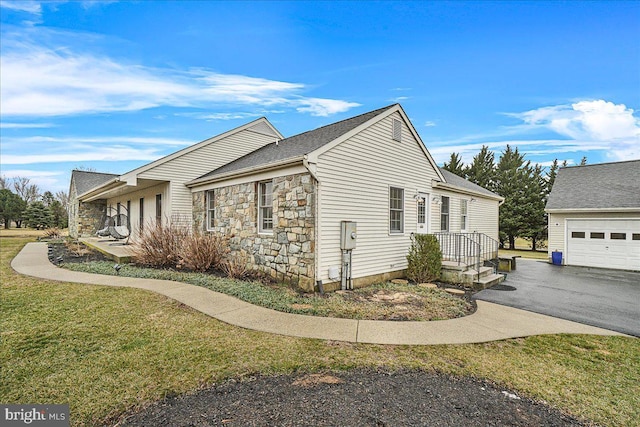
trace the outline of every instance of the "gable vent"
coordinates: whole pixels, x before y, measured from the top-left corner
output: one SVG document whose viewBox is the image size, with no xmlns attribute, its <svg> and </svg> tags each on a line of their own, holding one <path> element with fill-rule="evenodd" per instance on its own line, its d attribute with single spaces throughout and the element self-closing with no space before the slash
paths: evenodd
<svg viewBox="0 0 640 427">
<path fill-rule="evenodd" d="M 392 139 L 396 141 L 401 141 L 402 129 L 402 124 L 400 120 L 394 119 L 392 120 L 393 126 L 392 135 Z"/>
</svg>

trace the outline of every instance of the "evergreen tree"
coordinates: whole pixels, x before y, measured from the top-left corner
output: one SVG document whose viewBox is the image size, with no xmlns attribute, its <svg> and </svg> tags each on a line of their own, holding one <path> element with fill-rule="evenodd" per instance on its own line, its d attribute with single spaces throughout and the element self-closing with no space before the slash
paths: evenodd
<svg viewBox="0 0 640 427">
<path fill-rule="evenodd" d="M 9 229 L 11 221 L 17 221 L 22 215 L 26 207 L 26 204 L 22 198 L 8 189 L 0 189 L 0 218 L 4 223 L 4 228 Z"/>
<path fill-rule="evenodd" d="M 547 230 L 547 216 L 544 210 L 546 201 L 547 189 L 547 181 L 539 164 L 534 167 L 527 166 L 524 171 L 523 178 L 525 181 L 523 198 L 521 202 L 523 204 L 524 228 L 522 236 L 529 237 L 532 241 L 532 251 L 536 250 L 537 242 L 546 238 Z"/>
<path fill-rule="evenodd" d="M 466 178 L 466 168 L 459 155 L 460 154 L 453 152 L 451 155 L 449 163 L 444 163 L 443 168 L 444 169 L 461 177 Z"/>
<path fill-rule="evenodd" d="M 55 199 L 53 194 L 49 191 L 47 191 L 43 193 L 41 197 L 43 204 L 47 207 L 51 206 Z"/>
<path fill-rule="evenodd" d="M 580 163 L 580 166 L 584 166 L 587 165 L 587 157 L 585 156 L 583 156 Z"/>
<path fill-rule="evenodd" d="M 556 178 L 558 169 L 559 169 L 558 160 L 556 159 L 555 158 L 547 174 L 546 185 L 546 189 L 545 200 L 548 195 L 549 195 L 551 191 Z"/>
<path fill-rule="evenodd" d="M 60 201 L 54 199 L 48 207 L 48 208 L 51 213 L 53 221 L 52 226 L 60 228 L 68 228 L 68 214 L 66 210 L 62 205 Z"/>
<path fill-rule="evenodd" d="M 490 151 L 488 147 L 483 145 L 479 153 L 473 158 L 473 162 L 466 168 L 466 178 L 470 181 L 480 186 L 489 190 L 493 190 L 494 184 L 495 167 L 494 153 Z"/>
<path fill-rule="evenodd" d="M 24 218 L 27 225 L 28 226 L 39 230 L 53 226 L 53 216 L 48 208 L 41 202 L 32 202 L 26 209 L 24 213 Z"/>
<path fill-rule="evenodd" d="M 527 184 L 529 171 L 529 163 L 525 164 L 523 155 L 519 153 L 518 149 L 513 150 L 508 144 L 497 165 L 495 175 L 495 182 L 493 190 L 506 199 L 505 200 L 499 211 L 499 221 L 500 239 L 502 243 L 507 238 L 511 249 L 515 249 L 515 238 L 523 234 L 527 228 L 526 188 Z"/>
</svg>

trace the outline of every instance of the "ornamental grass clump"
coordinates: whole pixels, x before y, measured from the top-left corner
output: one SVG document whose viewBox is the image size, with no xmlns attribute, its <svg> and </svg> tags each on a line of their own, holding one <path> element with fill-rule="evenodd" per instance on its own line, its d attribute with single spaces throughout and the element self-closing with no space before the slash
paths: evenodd
<svg viewBox="0 0 640 427">
<path fill-rule="evenodd" d="M 133 247 L 133 259 L 136 264 L 157 268 L 169 268 L 184 269 L 199 272 L 205 272 L 211 269 L 221 269 L 229 250 L 228 245 L 228 239 L 220 235 L 208 234 L 198 231 L 192 231 L 189 227 L 177 222 L 172 221 L 167 224 L 146 226 L 139 239 Z"/>
<path fill-rule="evenodd" d="M 414 282 L 419 283 L 432 281 L 439 278 L 441 273 L 442 260 L 442 256 L 438 240 L 434 235 L 428 235 L 416 234 L 413 238 L 409 253 L 407 256 L 408 265 L 407 272 L 407 277 Z"/>
<path fill-rule="evenodd" d="M 229 277 L 233 279 L 241 279 L 246 278 L 250 275 L 249 260 L 249 256 L 243 249 L 232 256 L 227 256 L 220 266 L 223 272 Z"/>
<path fill-rule="evenodd" d="M 178 225 L 170 221 L 168 224 L 149 224 L 145 226 L 137 242 L 133 247 L 133 252 L 132 259 L 138 264 L 158 268 L 175 268 L 180 262 L 180 249 L 186 240 L 190 235 L 190 231 L 188 227 Z"/>
<path fill-rule="evenodd" d="M 229 240 L 219 235 L 211 234 L 205 234 L 201 232 L 195 232 L 186 237 L 180 248 L 179 256 L 180 260 L 178 267 L 183 267 L 193 271 L 201 272 L 205 272 L 212 268 L 217 269 L 221 268 L 225 259 L 225 256 L 229 250 L 228 241 Z"/>
</svg>

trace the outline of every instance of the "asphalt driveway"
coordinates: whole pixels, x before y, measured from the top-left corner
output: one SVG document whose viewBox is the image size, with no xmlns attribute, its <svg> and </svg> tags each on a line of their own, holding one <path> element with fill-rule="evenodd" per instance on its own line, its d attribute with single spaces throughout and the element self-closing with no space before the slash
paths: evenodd
<svg viewBox="0 0 640 427">
<path fill-rule="evenodd" d="M 555 266 L 542 261 L 518 259 L 517 270 L 508 273 L 507 280 L 499 285 L 476 294 L 477 299 L 492 302 L 620 332 L 640 337 L 640 272 L 631 272 L 590 268 L 585 267 Z"/>
</svg>

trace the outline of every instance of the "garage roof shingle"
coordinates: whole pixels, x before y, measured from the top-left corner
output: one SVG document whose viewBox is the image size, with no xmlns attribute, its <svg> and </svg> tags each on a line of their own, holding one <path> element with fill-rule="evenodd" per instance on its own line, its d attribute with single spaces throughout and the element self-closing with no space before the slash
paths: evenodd
<svg viewBox="0 0 640 427">
<path fill-rule="evenodd" d="M 559 170 L 546 206 L 546 210 L 561 209 L 585 209 L 640 208 L 640 160 L 608 163 L 562 168 Z"/>
</svg>

